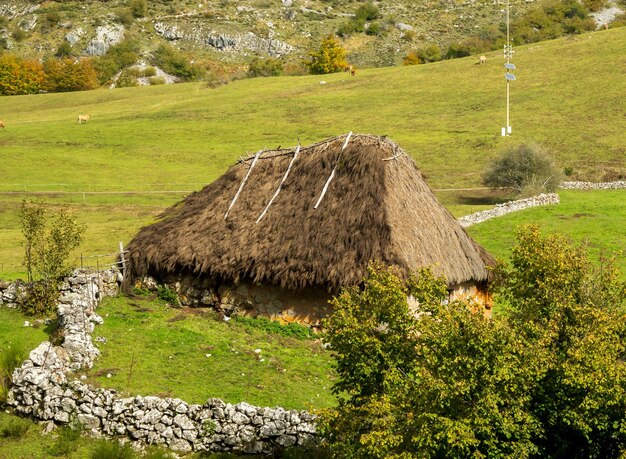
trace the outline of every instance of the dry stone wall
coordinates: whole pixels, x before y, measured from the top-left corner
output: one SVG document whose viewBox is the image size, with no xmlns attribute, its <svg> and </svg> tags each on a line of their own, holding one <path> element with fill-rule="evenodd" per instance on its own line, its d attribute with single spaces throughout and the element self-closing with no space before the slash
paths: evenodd
<svg viewBox="0 0 626 459">
<path fill-rule="evenodd" d="M 519 211 L 528 208 L 538 206 L 556 204 L 560 202 L 558 194 L 552 193 L 550 194 L 543 194 L 532 197 L 504 203 L 496 205 L 493 209 L 478 212 L 459 218 L 458 220 L 462 227 L 466 227 L 513 212 Z"/>
<path fill-rule="evenodd" d="M 602 182 L 589 182 L 571 181 L 566 182 L 562 182 L 559 188 L 564 189 L 586 190 L 615 189 L 626 189 L 626 181 Z"/>
<path fill-rule="evenodd" d="M 311 445 L 316 438 L 315 416 L 305 411 L 286 410 L 282 408 L 262 408 L 243 403 L 232 405 L 213 398 L 201 405 L 193 405 L 176 398 L 142 397 L 125 397 L 111 389 L 94 388 L 71 376 L 73 372 L 91 367 L 100 353 L 93 343 L 91 335 L 95 325 L 104 321 L 95 311 L 101 297 L 117 294 L 121 276 L 116 270 L 103 272 L 77 271 L 64 282 L 58 307 L 59 321 L 65 338 L 62 344 L 42 343 L 30 353 L 29 357 L 13 374 L 13 382 L 7 402 L 18 413 L 37 419 L 62 424 L 76 420 L 87 430 L 99 435 L 128 437 L 132 441 L 147 444 L 160 444 L 180 452 L 201 451 L 233 451 L 245 453 L 271 453 L 283 447 Z M 0 284 L 0 296 L 5 306 L 16 307 L 25 295 L 24 283 Z"/>
</svg>

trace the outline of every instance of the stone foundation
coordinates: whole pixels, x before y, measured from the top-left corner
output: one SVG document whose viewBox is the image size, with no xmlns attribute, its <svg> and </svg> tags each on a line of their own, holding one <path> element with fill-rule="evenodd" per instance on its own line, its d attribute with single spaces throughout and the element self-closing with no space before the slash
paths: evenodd
<svg viewBox="0 0 626 459">
<path fill-rule="evenodd" d="M 249 283 L 225 284 L 218 286 L 212 286 L 208 280 L 195 279 L 187 276 L 170 276 L 165 279 L 164 284 L 176 293 L 182 305 L 193 307 L 210 307 L 228 316 L 235 314 L 252 317 L 263 317 L 283 323 L 298 323 L 317 328 L 321 327 L 321 320 L 332 313 L 332 308 L 329 303 L 332 297 L 330 293 L 316 289 L 305 289 L 299 292 L 294 292 L 273 286 Z M 158 282 L 149 276 L 137 282 L 136 286 L 157 292 Z"/>
</svg>

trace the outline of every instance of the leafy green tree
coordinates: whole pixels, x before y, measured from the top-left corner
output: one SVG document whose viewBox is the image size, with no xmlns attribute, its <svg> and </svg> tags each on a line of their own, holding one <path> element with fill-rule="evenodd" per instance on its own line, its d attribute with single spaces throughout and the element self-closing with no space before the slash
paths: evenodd
<svg viewBox="0 0 626 459">
<path fill-rule="evenodd" d="M 513 249 L 510 267 L 500 268 L 497 298 L 500 303 L 505 304 L 512 326 L 529 347 L 538 363 L 528 410 L 542 427 L 542 433 L 535 438 L 541 457 L 618 457 L 626 451 L 626 369 L 623 358 L 626 347 L 626 329 L 623 318 L 626 295 L 626 282 L 621 281 L 613 260 L 604 260 L 599 268 L 590 263 L 585 246 L 574 247 L 571 242 L 561 235 L 542 236 L 537 226 L 528 226 L 518 232 L 518 245 Z"/>
<path fill-rule="evenodd" d="M 40 203 L 30 203 L 24 200 L 21 207 L 19 216 L 25 241 L 25 253 L 24 264 L 27 270 L 30 287 L 28 303 L 25 307 L 26 312 L 33 315 L 46 315 L 54 312 L 59 293 L 59 281 L 71 271 L 69 257 L 71 253 L 80 243 L 82 239 L 83 228 L 77 224 L 76 219 L 64 211 L 59 211 L 55 218 L 49 218 L 45 207 Z"/>
<path fill-rule="evenodd" d="M 508 455 L 527 457 L 538 450 L 530 440 L 538 426 L 524 409 L 532 367 L 524 363 L 527 358 L 523 345 L 506 326 L 471 311 L 467 304 L 454 302 L 447 305 L 443 300 L 447 297 L 446 282 L 424 270 L 404 283 L 391 270 L 373 266 L 363 289 L 348 289 L 333 301 L 335 312 L 325 324 L 327 331 L 325 337 L 336 356 L 339 379 L 333 390 L 339 395 L 338 408 L 324 413 L 321 423 L 322 431 L 330 440 L 331 449 L 337 457 L 387 458 L 432 457 L 500 457 Z M 407 297 L 419 305 L 416 313 L 408 308 Z M 512 347 L 520 352 L 507 352 Z"/>
<path fill-rule="evenodd" d="M 538 145 L 528 144 L 521 144 L 506 151 L 493 161 L 483 176 L 483 184 L 492 188 L 503 188 L 527 195 L 531 195 L 546 191 L 551 192 L 558 188 L 561 178 L 561 173 L 546 150 Z"/>
<path fill-rule="evenodd" d="M 338 72 L 343 70 L 347 67 L 346 52 L 334 35 L 330 35 L 322 41 L 318 50 L 309 52 L 309 60 L 304 63 L 312 74 L 326 74 Z"/>
<path fill-rule="evenodd" d="M 542 236 L 536 227 L 524 227 L 518 234 L 518 244 L 513 250 L 511 266 L 500 265 L 497 270 L 496 297 L 498 313 L 493 319 L 472 311 L 472 304 L 446 301 L 446 282 L 425 270 L 403 282 L 392 270 L 373 266 L 362 288 L 346 289 L 333 302 L 335 313 L 325 322 L 325 339 L 335 354 L 339 379 L 333 389 L 339 396 L 337 408 L 323 412 L 319 425 L 334 456 L 361 458 L 516 457 L 621 458 L 626 451 L 626 369 L 623 358 L 626 347 L 626 327 L 623 318 L 626 295 L 626 286 L 610 259 L 597 268 L 591 264 L 584 247 L 576 247 L 560 235 Z"/>
</svg>

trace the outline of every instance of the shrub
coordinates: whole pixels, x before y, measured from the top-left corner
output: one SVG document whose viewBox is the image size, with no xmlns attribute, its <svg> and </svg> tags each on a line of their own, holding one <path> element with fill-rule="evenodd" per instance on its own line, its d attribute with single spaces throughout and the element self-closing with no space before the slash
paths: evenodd
<svg viewBox="0 0 626 459">
<path fill-rule="evenodd" d="M 165 78 L 161 77 L 150 77 L 149 80 L 149 84 L 152 85 L 161 85 L 166 83 L 166 82 Z"/>
<path fill-rule="evenodd" d="M 626 326 L 621 319 L 626 301 L 626 285 L 611 259 L 594 269 L 584 247 L 575 247 L 565 237 L 554 235 L 543 237 L 535 226 L 520 229 L 509 266 L 502 265 L 497 269 L 496 306 L 505 312 L 492 318 L 473 312 L 471 303 L 441 301 L 446 297 L 446 282 L 426 270 L 404 282 L 390 269 L 372 265 L 362 288 L 349 288 L 333 299 L 334 313 L 325 323 L 324 339 L 332 348 L 339 378 L 332 391 L 338 395 L 338 407 L 323 412 L 318 425 L 336 457 L 412 457 L 417 450 L 421 457 L 618 457 L 626 450 L 626 370 L 622 360 L 626 340 Z M 407 298 L 411 294 L 420 306 L 416 314 L 409 311 Z"/>
<path fill-rule="evenodd" d="M 403 65 L 407 66 L 408 65 L 416 65 L 421 63 L 420 59 L 418 55 L 415 51 L 410 51 L 403 59 Z"/>
<path fill-rule="evenodd" d="M 492 162 L 483 177 L 483 184 L 492 188 L 503 188 L 527 195 L 531 195 L 546 191 L 551 192 L 558 188 L 561 178 L 560 174 L 546 150 L 537 145 L 522 144 L 506 151 Z"/>
<path fill-rule="evenodd" d="M 325 74 L 338 72 L 344 70 L 347 65 L 346 56 L 346 52 L 334 35 L 330 35 L 322 41 L 318 50 L 309 52 L 310 59 L 304 63 L 312 74 Z"/>
<path fill-rule="evenodd" d="M 365 29 L 365 20 L 361 19 L 352 19 L 341 23 L 337 30 L 337 35 L 341 37 L 347 37 L 355 33 L 362 33 Z"/>
<path fill-rule="evenodd" d="M 135 455 L 132 449 L 128 444 L 122 445 L 116 440 L 101 440 L 97 442 L 95 447 L 92 451 L 90 457 L 92 459 L 133 459 Z"/>
<path fill-rule="evenodd" d="M 22 41 L 28 37 L 28 33 L 22 29 L 18 27 L 12 31 L 11 35 L 13 39 L 17 42 L 21 42 Z"/>
<path fill-rule="evenodd" d="M 368 21 L 374 20 L 380 18 L 381 16 L 379 8 L 370 1 L 357 8 L 355 12 L 355 19 L 359 20 Z"/>
<path fill-rule="evenodd" d="M 31 426 L 31 423 L 26 420 L 16 417 L 6 420 L 0 427 L 0 438 L 4 438 L 17 439 L 22 438 L 27 433 Z"/>
<path fill-rule="evenodd" d="M 122 88 L 123 87 L 134 87 L 138 86 L 137 73 L 133 68 L 123 69 L 116 81 L 116 87 Z"/>
<path fill-rule="evenodd" d="M 147 0 L 130 0 L 129 4 L 130 10 L 133 16 L 138 18 L 146 16 L 147 12 Z"/>
<path fill-rule="evenodd" d="M 155 64 L 169 74 L 174 75 L 185 81 L 201 80 L 206 74 L 206 70 L 198 65 L 192 65 L 182 52 L 177 50 L 169 44 L 161 44 L 153 54 L 154 62 Z"/>
<path fill-rule="evenodd" d="M 157 294 L 158 298 L 170 304 L 174 305 L 178 305 L 179 301 L 178 296 L 175 291 L 171 289 L 166 285 L 159 285 L 157 288 Z"/>
<path fill-rule="evenodd" d="M 130 9 L 123 8 L 116 10 L 115 18 L 116 22 L 120 23 L 126 27 L 130 27 L 134 20 L 134 17 Z"/>
<path fill-rule="evenodd" d="M 441 49 L 438 45 L 434 44 L 429 44 L 417 49 L 416 53 L 421 63 L 426 63 L 440 61 L 442 58 L 442 54 Z"/>
<path fill-rule="evenodd" d="M 405 30 L 402 34 L 402 40 L 406 41 L 407 42 L 413 42 L 416 36 L 416 32 L 413 30 Z"/>
<path fill-rule="evenodd" d="M 368 35 L 374 36 L 378 36 L 383 35 L 384 31 L 384 30 L 378 22 L 373 22 L 368 25 L 370 26 L 366 28 L 365 33 Z"/>
<path fill-rule="evenodd" d="M 82 238 L 83 228 L 78 225 L 75 219 L 63 210 L 57 212 L 55 218 L 49 219 L 42 203 L 30 203 L 24 200 L 20 209 L 19 218 L 25 240 L 24 244 L 25 252 L 24 262 L 30 283 L 28 302 L 23 307 L 25 312 L 32 315 L 47 315 L 53 313 L 56 309 L 56 303 L 59 293 L 58 289 L 61 278 L 71 272 L 71 266 L 68 261 L 71 251 L 78 246 Z"/>
<path fill-rule="evenodd" d="M 141 77 L 152 77 L 156 76 L 157 72 L 155 67 L 149 66 L 143 69 Z"/>
<path fill-rule="evenodd" d="M 139 58 L 139 46 L 138 42 L 132 39 L 126 39 L 119 43 L 110 47 L 106 54 L 98 58 L 94 62 L 94 67 L 97 73 L 100 84 L 105 84 L 110 83 L 113 76 L 121 70 L 134 64 Z"/>
<path fill-rule="evenodd" d="M 73 50 L 71 45 L 68 41 L 63 41 L 63 42 L 57 49 L 55 56 L 59 58 L 65 58 L 70 56 L 73 54 Z"/>
<path fill-rule="evenodd" d="M 251 77 L 268 76 L 280 76 L 283 72 L 283 65 L 281 61 L 277 59 L 273 58 L 266 58 L 264 59 L 256 57 L 250 62 L 247 75 Z"/>
</svg>

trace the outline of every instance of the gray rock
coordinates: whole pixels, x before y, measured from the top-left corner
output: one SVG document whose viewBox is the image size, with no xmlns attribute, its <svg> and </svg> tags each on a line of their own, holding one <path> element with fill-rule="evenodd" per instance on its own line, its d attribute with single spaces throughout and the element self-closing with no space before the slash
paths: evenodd
<svg viewBox="0 0 626 459">
<path fill-rule="evenodd" d="M 289 447 L 295 445 L 298 439 L 294 436 L 286 435 L 282 435 L 277 438 L 276 442 L 280 445 L 284 447 Z"/>
<path fill-rule="evenodd" d="M 113 24 L 106 26 L 101 26 L 96 29 L 96 35 L 89 43 L 85 51 L 86 54 L 92 56 L 100 56 L 106 54 L 110 46 L 117 44 L 124 38 L 124 27 L 118 24 Z"/>
<path fill-rule="evenodd" d="M 236 412 L 232 417 L 232 422 L 233 422 L 238 425 L 245 425 L 250 424 L 250 418 L 244 414 L 239 412 Z"/>
<path fill-rule="evenodd" d="M 86 429 L 98 429 L 100 426 L 100 419 L 92 415 L 82 413 L 77 415 L 77 421 Z"/>
<path fill-rule="evenodd" d="M 184 430 L 190 430 L 195 428 L 194 424 L 187 416 L 182 414 L 179 414 L 174 417 L 173 422 L 174 424 Z"/>
<path fill-rule="evenodd" d="M 181 439 L 177 439 L 170 442 L 169 446 L 172 450 L 182 452 L 188 452 L 192 450 L 192 448 L 190 444 L 187 440 Z"/>
</svg>

